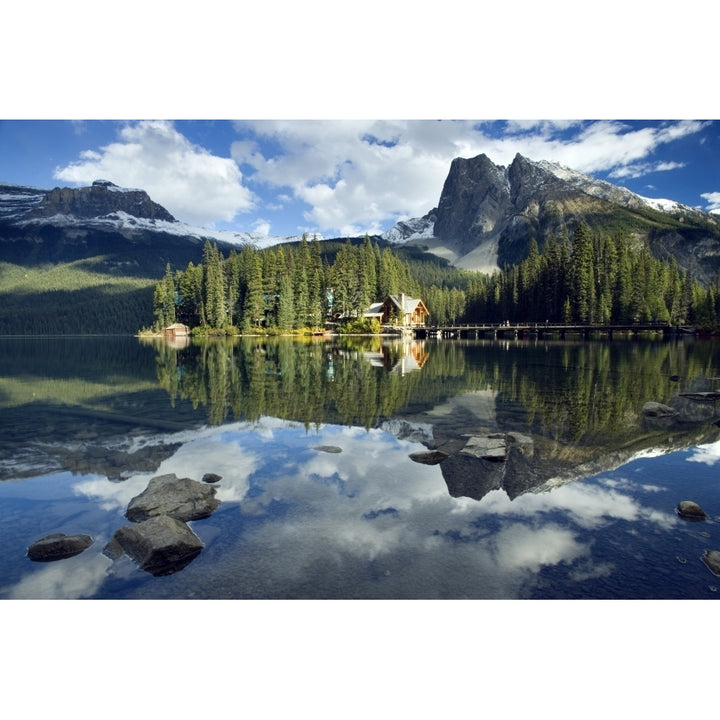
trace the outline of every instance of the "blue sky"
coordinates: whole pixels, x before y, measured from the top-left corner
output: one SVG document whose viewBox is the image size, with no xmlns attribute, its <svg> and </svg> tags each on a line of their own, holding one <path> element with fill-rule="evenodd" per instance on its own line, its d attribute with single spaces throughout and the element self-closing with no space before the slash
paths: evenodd
<svg viewBox="0 0 720 720">
<path fill-rule="evenodd" d="M 466 0 L 447 0 L 431 13 L 410 12 L 406 3 L 366 0 L 361 9 L 339 15 L 330 0 L 280 1 L 229 11 L 226 2 L 205 0 L 201 11 L 128 0 L 119 14 L 87 0 L 68 0 L 64 5 L 40 1 L 5 8 L 0 58 L 4 71 L 0 110 L 0 181 L 44 187 L 89 185 L 95 178 L 145 190 L 178 219 L 199 226 L 282 236 L 316 232 L 327 237 L 383 232 L 400 220 L 421 216 L 436 206 L 452 159 L 485 153 L 497 164 L 508 165 L 518 152 L 533 160 L 553 160 L 653 198 L 670 199 L 707 210 L 720 209 L 720 124 L 711 81 L 716 43 L 714 23 L 700 21 L 706 12 L 701 0 L 686 0 L 681 13 L 650 12 L 620 0 L 607 0 L 601 11 L 568 14 L 566 0 L 526 2 L 468 13 Z"/>
<path fill-rule="evenodd" d="M 0 181 L 46 188 L 87 185 L 96 179 L 108 179 L 123 187 L 143 188 L 178 219 L 202 227 L 292 236 L 307 231 L 329 237 L 383 232 L 402 219 L 421 216 L 437 204 L 452 159 L 485 153 L 498 165 L 508 165 L 518 152 L 531 159 L 554 161 L 625 187 L 647 197 L 670 199 L 707 210 L 720 210 L 720 122 L 691 120 L 645 121 L 599 120 L 595 121 L 353 120 L 202 120 L 184 121 L 158 120 L 0 120 Z"/>
</svg>

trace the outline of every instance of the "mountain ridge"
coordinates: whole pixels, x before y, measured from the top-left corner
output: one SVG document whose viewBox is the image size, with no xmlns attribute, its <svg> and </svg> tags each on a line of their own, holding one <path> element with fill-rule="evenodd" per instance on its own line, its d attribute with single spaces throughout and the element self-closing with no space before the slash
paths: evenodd
<svg viewBox="0 0 720 720">
<path fill-rule="evenodd" d="M 471 158 L 455 158 L 452 162 L 437 207 L 424 216 L 399 223 L 380 237 L 396 244 L 413 244 L 444 258 L 457 267 L 491 273 L 525 259 L 532 237 L 542 246 L 550 236 L 569 236 L 581 221 L 595 231 L 614 233 L 622 229 L 642 243 L 647 242 L 653 254 L 660 257 L 672 255 L 684 269 L 689 270 L 705 285 L 712 280 L 720 269 L 720 217 L 671 200 L 646 198 L 624 188 L 550 161 L 532 161 L 518 153 L 508 167 L 496 165 L 484 154 Z"/>
<path fill-rule="evenodd" d="M 428 252 L 459 268 L 491 273 L 524 260 L 533 238 L 541 248 L 550 236 L 569 237 L 581 221 L 597 233 L 627 232 L 639 243 L 647 243 L 655 257 L 671 257 L 705 285 L 715 280 L 720 269 L 720 217 L 670 200 L 646 198 L 628 190 L 554 162 L 530 160 L 518 153 L 509 166 L 496 165 L 485 153 L 472 158 L 455 158 L 451 163 L 437 206 L 421 217 L 404 220 L 373 238 L 391 245 Z M 152 201 L 145 190 L 122 188 L 107 180 L 96 180 L 90 187 L 44 189 L 0 183 L 0 260 L 30 263 L 73 261 L 87 256 L 108 255 L 108 269 L 115 262 L 126 271 L 136 260 L 137 270 L 159 277 L 168 261 L 177 268 L 197 259 L 203 244 L 210 239 L 224 252 L 250 244 L 260 249 L 301 240 L 299 236 L 275 237 L 260 234 L 199 228 L 177 221 L 164 207 Z"/>
</svg>

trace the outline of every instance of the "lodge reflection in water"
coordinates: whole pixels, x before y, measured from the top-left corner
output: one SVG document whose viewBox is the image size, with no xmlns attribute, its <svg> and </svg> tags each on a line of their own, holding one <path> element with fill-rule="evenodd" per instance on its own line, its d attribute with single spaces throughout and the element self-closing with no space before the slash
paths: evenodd
<svg viewBox="0 0 720 720">
<path fill-rule="evenodd" d="M 643 449 L 660 447 L 666 450 L 711 441 L 718 436 L 716 404 L 697 403 L 680 396 L 686 389 L 707 390 L 719 374 L 715 343 L 659 342 L 396 341 L 354 338 L 336 341 L 239 340 L 192 345 L 180 350 L 157 344 L 158 377 L 173 400 L 186 399 L 206 407 L 210 424 L 268 416 L 303 422 L 308 427 L 329 423 L 370 428 L 402 418 L 409 423 L 405 432 L 412 432 L 412 424 L 428 427 L 414 434 L 428 447 L 448 455 L 440 465 L 451 495 L 479 499 L 494 489 L 503 489 L 511 498 L 558 478 L 571 479 L 622 463 Z M 465 450 L 469 437 L 490 439 L 506 450 L 493 456 Z M 644 416 L 641 408 L 649 401 L 672 405 L 676 413 L 672 418 L 657 419 Z"/>
</svg>

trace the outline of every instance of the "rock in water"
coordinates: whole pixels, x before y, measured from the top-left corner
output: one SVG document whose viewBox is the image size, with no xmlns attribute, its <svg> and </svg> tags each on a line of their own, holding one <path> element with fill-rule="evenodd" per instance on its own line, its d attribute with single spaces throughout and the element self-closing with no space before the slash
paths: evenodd
<svg viewBox="0 0 720 720">
<path fill-rule="evenodd" d="M 498 434 L 493 434 L 485 436 L 474 436 L 469 438 L 465 446 L 460 452 L 463 454 L 472 456 L 487 460 L 496 461 L 503 461 L 507 453 L 507 443 L 504 435 Z"/>
<path fill-rule="evenodd" d="M 141 522 L 155 516 L 166 515 L 182 521 L 194 520 L 209 517 L 221 503 L 215 497 L 216 489 L 206 484 L 200 483 L 189 478 L 179 478 L 173 473 L 152 478 L 145 491 L 131 500 L 126 511 L 126 517 L 133 522 Z"/>
<path fill-rule="evenodd" d="M 210 484 L 219 482 L 223 477 L 215 473 L 207 473 L 202 476 L 202 481 Z"/>
<path fill-rule="evenodd" d="M 82 552 L 93 544 L 93 540 L 90 536 L 82 534 L 72 536 L 68 536 L 62 533 L 56 533 L 45 537 L 35 542 L 28 548 L 27 556 L 30 560 L 44 562 L 58 560 L 74 556 Z"/>
<path fill-rule="evenodd" d="M 654 418 L 672 417 L 678 415 L 678 411 L 673 408 L 658 402 L 651 401 L 644 404 L 641 412 L 645 417 Z"/>
<path fill-rule="evenodd" d="M 109 545 L 116 543 L 144 570 L 156 576 L 163 576 L 177 572 L 187 566 L 203 549 L 204 545 L 187 524 L 167 515 L 159 515 L 139 523 L 123 526 L 116 531 Z"/>
<path fill-rule="evenodd" d="M 698 504 L 692 501 L 681 501 L 677 506 L 677 514 L 684 519 L 697 521 L 704 520 L 708 517 L 706 514 Z"/>
<path fill-rule="evenodd" d="M 449 457 L 447 453 L 439 450 L 433 450 L 435 451 L 419 452 L 410 454 L 410 459 L 417 463 L 429 465 L 435 465 L 441 463 Z"/>
<path fill-rule="evenodd" d="M 714 550 L 706 550 L 702 556 L 702 560 L 711 572 L 720 577 L 720 551 Z"/>
</svg>

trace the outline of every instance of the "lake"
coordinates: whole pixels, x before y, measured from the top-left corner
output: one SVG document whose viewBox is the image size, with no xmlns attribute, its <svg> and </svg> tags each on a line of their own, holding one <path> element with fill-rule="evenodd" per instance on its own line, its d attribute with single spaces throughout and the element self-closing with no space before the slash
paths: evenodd
<svg viewBox="0 0 720 720">
<path fill-rule="evenodd" d="M 384 338 L 284 339 L 245 338 L 201 343 L 117 337 L 5 338 L 0 343 L 0 598 L 195 599 L 718 599 L 720 580 L 703 561 L 705 551 L 720 550 L 720 409 L 710 393 L 720 390 L 720 342 L 700 339 L 418 340 Z M 107 551 L 116 530 L 128 525 L 126 509 L 154 477 L 171 474 L 200 482 L 209 472 L 221 478 L 214 486 L 219 506 L 210 516 L 187 522 L 204 548 L 182 569 L 153 575 L 128 556 Z M 93 544 L 78 555 L 48 563 L 28 559 L 29 545 L 53 533 L 89 534 Z M 708 517 L 690 523 L 675 510 L 684 499 L 699 503 Z M 670 407 L 671 415 L 649 414 L 647 402 Z"/>
</svg>

